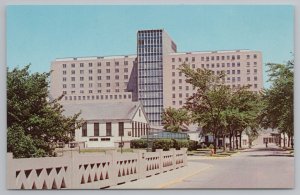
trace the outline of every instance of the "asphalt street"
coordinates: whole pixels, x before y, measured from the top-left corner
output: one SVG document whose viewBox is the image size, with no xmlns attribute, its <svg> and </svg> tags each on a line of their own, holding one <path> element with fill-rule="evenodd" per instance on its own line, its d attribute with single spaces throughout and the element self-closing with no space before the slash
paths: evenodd
<svg viewBox="0 0 300 195">
<path fill-rule="evenodd" d="M 220 189 L 233 188 L 244 188 L 248 189 L 253 188 L 294 188 L 294 157 L 289 154 L 290 153 L 272 145 L 267 148 L 261 145 L 241 152 L 240 153 L 229 158 L 225 158 L 221 160 L 211 159 L 198 159 L 192 160 L 189 162 L 209 164 L 213 167 L 200 172 L 195 175 L 173 183 L 164 187 L 165 188 L 190 188 L 195 189 L 204 188 L 216 188 Z"/>
</svg>

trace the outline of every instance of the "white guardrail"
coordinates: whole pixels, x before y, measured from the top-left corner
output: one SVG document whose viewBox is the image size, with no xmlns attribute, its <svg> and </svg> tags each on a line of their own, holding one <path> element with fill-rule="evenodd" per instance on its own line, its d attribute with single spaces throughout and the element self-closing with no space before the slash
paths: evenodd
<svg viewBox="0 0 300 195">
<path fill-rule="evenodd" d="M 154 152 L 139 151 L 132 153 L 119 153 L 115 151 L 109 151 L 104 154 L 80 154 L 74 151 L 65 156 L 61 157 L 29 158 L 13 159 L 11 152 L 7 154 L 7 188 L 10 189 L 98 189 L 113 186 L 118 184 L 135 180 L 159 174 L 182 167 L 187 165 L 187 148 L 183 148 L 180 150 L 170 149 L 170 151 L 164 151 L 159 149 Z"/>
</svg>

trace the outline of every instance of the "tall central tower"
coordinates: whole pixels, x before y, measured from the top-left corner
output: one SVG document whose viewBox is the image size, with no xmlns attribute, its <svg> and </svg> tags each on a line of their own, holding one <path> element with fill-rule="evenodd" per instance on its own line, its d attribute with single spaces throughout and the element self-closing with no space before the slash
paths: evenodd
<svg viewBox="0 0 300 195">
<path fill-rule="evenodd" d="M 163 81 L 164 55 L 178 51 L 177 50 L 176 45 L 164 30 L 160 29 L 161 30 L 144 30 L 138 31 L 137 36 L 137 50 L 138 72 L 138 98 L 144 106 L 146 113 L 150 121 L 151 125 L 157 126 L 161 126 L 161 115 L 163 111 Z"/>
</svg>

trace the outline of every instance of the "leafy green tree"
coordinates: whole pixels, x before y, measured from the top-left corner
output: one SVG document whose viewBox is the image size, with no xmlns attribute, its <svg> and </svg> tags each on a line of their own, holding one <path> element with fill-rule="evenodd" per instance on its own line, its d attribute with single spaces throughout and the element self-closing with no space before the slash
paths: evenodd
<svg viewBox="0 0 300 195">
<path fill-rule="evenodd" d="M 224 78 L 225 76 L 223 72 L 220 74 L 215 75 L 211 70 L 204 69 L 200 69 L 192 70 L 188 65 L 184 64 L 178 69 L 184 73 L 186 78 L 186 82 L 191 84 L 196 90 L 196 93 L 189 97 L 186 102 L 184 107 L 192 113 L 192 117 L 196 123 L 203 128 L 203 132 L 206 134 L 212 134 L 214 138 L 214 150 L 216 153 L 216 148 L 217 138 L 223 134 L 224 126 L 225 122 L 225 112 L 228 102 L 230 94 L 230 90 L 229 86 L 224 85 Z"/>
<path fill-rule="evenodd" d="M 271 82 L 271 87 L 265 90 L 263 94 L 263 99 L 265 102 L 266 106 L 261 115 L 261 123 L 265 128 L 269 128 L 278 129 L 280 133 L 288 134 L 289 140 L 288 145 L 293 147 L 294 127 L 294 98 L 293 100 L 294 92 L 294 61 L 290 61 L 286 64 L 280 64 L 268 63 L 269 69 L 268 71 L 269 75 L 269 82 Z"/>
<path fill-rule="evenodd" d="M 162 121 L 165 130 L 173 132 L 178 132 L 185 128 L 184 125 L 188 125 L 190 122 L 190 118 L 189 114 L 187 110 L 182 108 L 178 109 L 173 108 L 169 107 L 170 108 L 166 108 L 162 114 Z"/>
<path fill-rule="evenodd" d="M 30 64 L 21 69 L 15 68 L 10 71 L 7 69 L 7 145 L 7 151 L 13 153 L 14 157 L 18 158 L 50 156 L 54 155 L 54 150 L 57 142 L 68 142 L 74 139 L 73 134 L 75 130 L 80 127 L 82 121 L 78 121 L 79 113 L 71 117 L 67 117 L 62 114 L 63 109 L 59 102 L 62 96 L 54 100 L 49 100 L 48 95 L 48 89 L 49 83 L 48 78 L 51 73 L 35 73 L 31 74 L 29 71 Z"/>
</svg>

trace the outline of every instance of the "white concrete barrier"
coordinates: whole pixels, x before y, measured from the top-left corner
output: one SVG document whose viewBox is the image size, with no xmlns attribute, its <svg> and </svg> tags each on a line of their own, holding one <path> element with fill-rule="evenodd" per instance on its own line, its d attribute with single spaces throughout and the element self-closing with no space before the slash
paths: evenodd
<svg viewBox="0 0 300 195">
<path fill-rule="evenodd" d="M 17 159 L 13 159 L 12 153 L 8 153 L 7 158 L 7 188 L 10 189 L 98 189 L 107 187 L 151 176 L 182 167 L 187 165 L 187 159 L 186 148 L 182 148 L 181 150 L 170 149 L 170 151 L 157 150 L 154 152 L 139 151 L 132 153 L 119 153 L 115 151 L 110 151 L 105 154 L 80 154 L 75 151 L 68 155 L 61 157 L 29 158 Z"/>
</svg>

